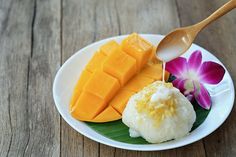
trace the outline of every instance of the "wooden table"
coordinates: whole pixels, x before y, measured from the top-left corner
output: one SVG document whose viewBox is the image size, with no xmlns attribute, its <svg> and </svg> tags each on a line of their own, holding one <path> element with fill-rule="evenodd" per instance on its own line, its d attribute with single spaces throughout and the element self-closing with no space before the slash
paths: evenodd
<svg viewBox="0 0 236 157">
<path fill-rule="evenodd" d="M 196 1 L 184 0 L 83 0 L 0 0 L 0 157 L 11 156 L 50 156 L 109 157 L 113 156 L 118 157 L 128 156 L 133 157 L 139 156 L 148 157 L 146 156 L 179 157 L 185 156 L 189 157 L 236 156 L 236 111 L 235 107 L 226 121 L 219 129 L 204 139 L 187 146 L 180 148 L 166 151 L 152 152 L 146 152 L 128 151 L 114 148 L 92 141 L 73 130 L 60 116 L 54 104 L 52 96 L 52 85 L 55 74 L 63 63 L 73 54 L 81 48 L 98 40 L 113 36 L 135 32 L 142 33 L 165 34 L 176 27 L 189 25 L 199 21 L 207 16 L 228 0 L 213 0 L 211 1 L 201 0 Z M 223 62 L 235 81 L 236 77 L 236 12 L 233 11 L 222 18 L 203 31 L 196 40 L 195 42 L 214 53 Z M 224 98 L 222 98 L 222 105 L 224 105 Z"/>
</svg>

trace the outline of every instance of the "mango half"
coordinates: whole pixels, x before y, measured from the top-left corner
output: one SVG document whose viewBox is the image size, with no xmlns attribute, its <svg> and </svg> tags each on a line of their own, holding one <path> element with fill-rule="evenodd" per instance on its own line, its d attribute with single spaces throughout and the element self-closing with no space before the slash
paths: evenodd
<svg viewBox="0 0 236 157">
<path fill-rule="evenodd" d="M 153 82 L 162 79 L 162 66 L 161 62 L 155 59 L 154 50 L 155 50 L 154 46 L 136 33 L 133 33 L 122 41 L 121 45 L 116 42 L 117 41 L 112 40 L 101 46 L 88 63 L 79 78 L 74 88 L 70 103 L 70 113 L 75 119 L 92 122 L 107 122 L 120 119 L 127 102 L 131 96 Z M 166 79 L 168 78 L 168 74 L 166 71 Z"/>
</svg>

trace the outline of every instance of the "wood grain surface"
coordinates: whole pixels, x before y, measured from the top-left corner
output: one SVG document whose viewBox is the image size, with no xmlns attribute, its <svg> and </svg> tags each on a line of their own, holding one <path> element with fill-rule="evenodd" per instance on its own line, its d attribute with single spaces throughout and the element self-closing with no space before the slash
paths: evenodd
<svg viewBox="0 0 236 157">
<path fill-rule="evenodd" d="M 134 32 L 156 34 L 165 34 L 174 28 L 193 24 L 206 17 L 228 0 L 214 0 L 210 1 L 202 0 L 195 1 L 181 0 L 67 0 L 0 0 L 0 157 L 11 156 L 42 156 L 113 157 L 189 157 L 232 157 L 236 156 L 236 111 L 235 106 L 229 117 L 223 125 L 213 133 L 204 139 L 184 147 L 163 151 L 147 152 L 129 151 L 110 147 L 93 141 L 83 136 L 71 128 L 60 116 L 55 107 L 52 96 L 52 84 L 56 73 L 62 64 L 74 53 L 85 46 L 94 42 L 105 38 L 122 34 L 128 34 Z M 236 54 L 236 11 L 233 11 L 217 21 L 201 32 L 195 42 L 201 46 L 209 50 L 221 60 L 229 71 L 235 83 L 236 80 L 236 70 L 235 66 Z"/>
</svg>

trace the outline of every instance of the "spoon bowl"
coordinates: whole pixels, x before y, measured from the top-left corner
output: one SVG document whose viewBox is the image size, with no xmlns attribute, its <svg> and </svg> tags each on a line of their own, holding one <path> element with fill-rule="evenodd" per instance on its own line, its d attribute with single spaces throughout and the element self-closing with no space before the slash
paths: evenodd
<svg viewBox="0 0 236 157">
<path fill-rule="evenodd" d="M 159 52 L 156 54 L 159 59 L 165 62 L 167 62 L 173 59 L 174 58 L 176 58 L 181 55 L 190 47 L 192 43 L 194 38 L 191 38 L 193 37 L 189 35 L 188 29 L 182 28 L 178 29 L 177 29 L 169 33 L 159 44 L 156 51 Z"/>
</svg>

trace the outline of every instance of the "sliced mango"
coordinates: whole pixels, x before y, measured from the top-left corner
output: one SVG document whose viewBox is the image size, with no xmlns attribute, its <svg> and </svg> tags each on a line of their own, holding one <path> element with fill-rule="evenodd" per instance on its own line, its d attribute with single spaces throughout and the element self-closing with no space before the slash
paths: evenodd
<svg viewBox="0 0 236 157">
<path fill-rule="evenodd" d="M 86 66 L 86 69 L 91 72 L 95 72 L 97 69 L 101 69 L 101 67 L 103 63 L 104 62 L 106 57 L 103 53 L 99 52 L 96 52 L 93 56 L 92 58 Z"/>
<path fill-rule="evenodd" d="M 101 53 L 102 53 L 107 56 L 108 56 L 118 48 L 120 47 L 118 43 L 116 41 L 112 40 L 108 42 L 102 46 L 100 48 Z"/>
<path fill-rule="evenodd" d="M 84 120 L 92 119 L 105 108 L 107 104 L 106 103 L 105 101 L 98 97 L 93 94 L 86 92 L 82 92 L 74 107 L 72 108 L 71 113 L 72 116 L 77 119 Z"/>
<path fill-rule="evenodd" d="M 124 87 L 124 89 L 126 89 L 130 91 L 137 92 L 141 90 L 143 88 L 149 84 L 150 84 L 155 81 L 154 80 L 154 79 L 149 78 L 139 74 L 140 75 L 137 75 L 128 82 Z"/>
<path fill-rule="evenodd" d="M 156 48 L 158 48 L 153 46 L 152 52 L 149 58 L 149 61 L 152 63 L 160 64 L 163 62 L 161 60 L 157 59 L 156 52 Z"/>
<path fill-rule="evenodd" d="M 141 70 L 144 65 L 146 64 L 153 50 L 153 46 L 151 44 L 136 33 L 134 33 L 130 35 L 125 39 L 123 40 L 121 46 L 122 46 L 122 50 L 126 52 L 128 54 L 136 59 L 137 63 L 138 70 Z"/>
<path fill-rule="evenodd" d="M 73 106 L 74 106 L 82 91 L 84 86 L 87 82 L 88 80 L 92 75 L 92 73 L 86 70 L 84 70 L 81 74 L 80 78 L 77 82 L 75 87 L 73 93 L 70 103 L 70 110 L 71 110 Z"/>
<path fill-rule="evenodd" d="M 120 85 L 118 80 L 117 79 L 102 71 L 98 70 L 93 74 L 84 87 L 84 91 L 90 92 L 91 93 L 99 97 L 107 102 L 113 97 L 120 88 Z"/>
<path fill-rule="evenodd" d="M 117 78 L 122 86 L 133 76 L 134 76 L 137 70 L 136 69 L 136 60 L 122 51 L 120 48 L 118 48 L 112 52 L 106 59 L 104 62 L 103 66 L 103 70 L 107 73 Z"/>
<path fill-rule="evenodd" d="M 168 81 L 170 74 L 168 71 L 165 71 L 165 75 L 164 78 L 165 76 L 165 81 Z"/>
<path fill-rule="evenodd" d="M 161 80 L 162 78 L 162 64 L 146 64 L 142 71 L 140 73 L 143 75 L 155 80 Z"/>
<path fill-rule="evenodd" d="M 136 33 L 134 33 L 123 40 L 121 47 L 116 41 L 110 41 L 103 45 L 98 52 L 96 52 L 83 71 L 80 78 L 75 87 L 71 100 L 70 107 L 71 115 L 75 118 L 83 121 L 100 122 L 106 122 L 120 119 L 123 111 L 130 97 L 137 92 L 138 92 L 147 85 L 157 80 L 162 80 L 162 65 L 155 57 L 155 51 L 153 46 Z M 170 74 L 166 73 L 166 77 Z"/>
<path fill-rule="evenodd" d="M 93 119 L 90 121 L 95 122 L 101 122 L 112 121 L 117 120 L 121 118 L 121 114 L 115 110 L 112 106 L 108 106 L 108 107 Z"/>
<path fill-rule="evenodd" d="M 125 107 L 130 97 L 134 94 L 136 93 L 131 91 L 126 90 L 122 89 L 124 90 L 120 90 L 116 95 L 110 102 L 109 105 L 113 107 L 115 109 L 120 113 L 122 114 Z"/>
</svg>

